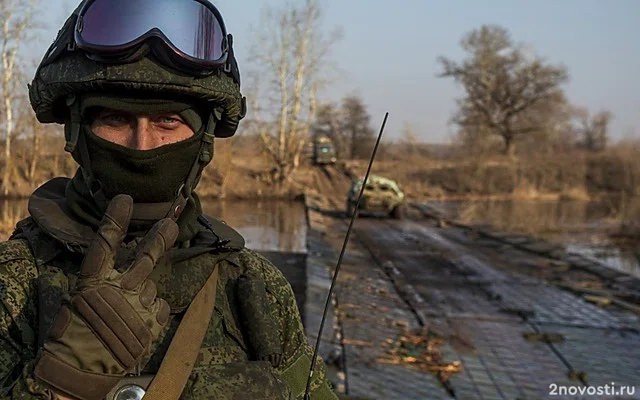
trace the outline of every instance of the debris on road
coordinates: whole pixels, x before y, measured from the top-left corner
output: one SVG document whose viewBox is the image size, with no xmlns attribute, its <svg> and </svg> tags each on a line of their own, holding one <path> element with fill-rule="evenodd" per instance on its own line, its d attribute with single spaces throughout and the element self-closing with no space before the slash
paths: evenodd
<svg viewBox="0 0 640 400">
<path fill-rule="evenodd" d="M 436 374 L 442 382 L 446 382 L 452 374 L 462 372 L 462 366 L 459 361 L 447 362 L 444 359 L 440 350 L 443 340 L 435 335 L 427 328 L 423 327 L 411 330 L 406 330 L 397 340 L 389 339 L 386 342 L 388 347 L 385 355 L 377 359 L 378 362 L 389 364 L 402 365 L 417 369 L 421 371 Z"/>
</svg>

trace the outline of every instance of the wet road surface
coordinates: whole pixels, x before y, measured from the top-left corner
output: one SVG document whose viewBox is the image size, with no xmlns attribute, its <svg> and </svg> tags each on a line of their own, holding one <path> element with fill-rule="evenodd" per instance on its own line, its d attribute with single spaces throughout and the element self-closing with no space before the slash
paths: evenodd
<svg viewBox="0 0 640 400">
<path fill-rule="evenodd" d="M 359 218 L 356 222 L 339 281 L 341 286 L 337 293 L 340 333 L 344 351 L 347 394 L 378 399 L 428 399 L 432 398 L 491 399 L 582 398 L 576 396 L 552 396 L 553 385 L 594 390 L 599 385 L 636 385 L 635 396 L 623 396 L 619 398 L 640 398 L 640 336 L 637 316 L 619 310 L 602 308 L 529 274 L 516 273 L 514 266 L 534 257 L 482 246 L 455 228 L 439 228 L 425 219 L 392 220 L 376 218 Z M 448 362 L 459 361 L 463 368 L 443 384 L 435 375 L 418 372 L 401 365 L 388 365 L 378 362 L 384 351 L 383 342 L 403 333 L 403 329 L 421 326 L 430 326 L 445 337 L 442 352 Z M 335 225 L 327 235 L 337 244 L 344 235 L 346 220 L 335 220 Z M 618 398 L 614 396 L 585 396 L 583 398 Z"/>
</svg>

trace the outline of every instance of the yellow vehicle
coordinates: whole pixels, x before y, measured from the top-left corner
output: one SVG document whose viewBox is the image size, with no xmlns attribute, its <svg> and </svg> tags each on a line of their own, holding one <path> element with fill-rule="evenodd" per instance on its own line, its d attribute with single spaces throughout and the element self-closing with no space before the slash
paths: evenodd
<svg viewBox="0 0 640 400">
<path fill-rule="evenodd" d="M 373 213 L 383 213 L 395 219 L 402 219 L 406 213 L 406 206 L 405 195 L 395 181 L 381 176 L 371 175 L 368 180 L 359 205 L 360 212 Z M 347 195 L 346 208 L 347 215 L 351 215 L 355 207 L 362 185 L 362 178 L 354 182 Z"/>
</svg>

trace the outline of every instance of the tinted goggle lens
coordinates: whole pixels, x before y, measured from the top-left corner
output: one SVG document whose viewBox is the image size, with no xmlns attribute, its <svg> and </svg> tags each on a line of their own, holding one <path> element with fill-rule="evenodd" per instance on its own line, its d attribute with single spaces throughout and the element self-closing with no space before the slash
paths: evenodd
<svg viewBox="0 0 640 400">
<path fill-rule="evenodd" d="M 191 58 L 208 63 L 224 62 L 227 50 L 225 41 L 226 33 L 222 20 L 212 9 L 197 1 L 155 0 L 95 0 L 87 6 L 81 14 L 81 23 L 76 31 L 76 36 L 79 47 L 108 51 L 126 50 L 137 44 L 149 36 L 156 36 L 159 31 L 163 40 L 168 41 L 168 45 Z"/>
</svg>

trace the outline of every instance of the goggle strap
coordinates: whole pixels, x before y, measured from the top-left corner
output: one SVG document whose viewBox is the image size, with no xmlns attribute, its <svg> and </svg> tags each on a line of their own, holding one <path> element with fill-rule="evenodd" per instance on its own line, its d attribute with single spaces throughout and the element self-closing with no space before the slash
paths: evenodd
<svg viewBox="0 0 640 400">
<path fill-rule="evenodd" d="M 66 104 L 70 111 L 70 119 L 68 127 L 65 128 L 65 137 L 66 141 L 65 146 L 65 151 L 72 153 L 76 148 L 81 127 L 82 118 L 81 117 L 80 106 L 75 96 L 69 96 L 66 100 Z"/>
<path fill-rule="evenodd" d="M 233 38 L 231 34 L 227 34 L 227 39 L 228 51 L 227 60 L 223 68 L 224 72 L 229 73 L 233 72 L 232 71 L 232 61 L 234 60 L 233 45 Z"/>
<path fill-rule="evenodd" d="M 245 96 L 244 95 L 241 99 L 241 110 L 239 115 L 239 119 L 242 120 L 246 115 L 248 110 L 247 109 L 247 100 Z"/>
<path fill-rule="evenodd" d="M 241 85 L 240 78 L 239 67 L 238 69 L 237 61 L 234 54 L 233 45 L 233 36 L 230 34 L 227 35 L 228 45 L 228 50 L 227 61 L 223 69 L 228 75 L 229 73 L 239 86 Z"/>
<path fill-rule="evenodd" d="M 220 121 L 222 117 L 222 110 L 219 108 L 215 108 L 209 116 L 208 122 L 206 127 L 203 133 L 201 151 L 200 149 L 199 161 L 205 165 L 206 165 L 212 160 L 213 156 L 212 152 L 214 140 L 214 132 L 217 121 Z"/>
</svg>

